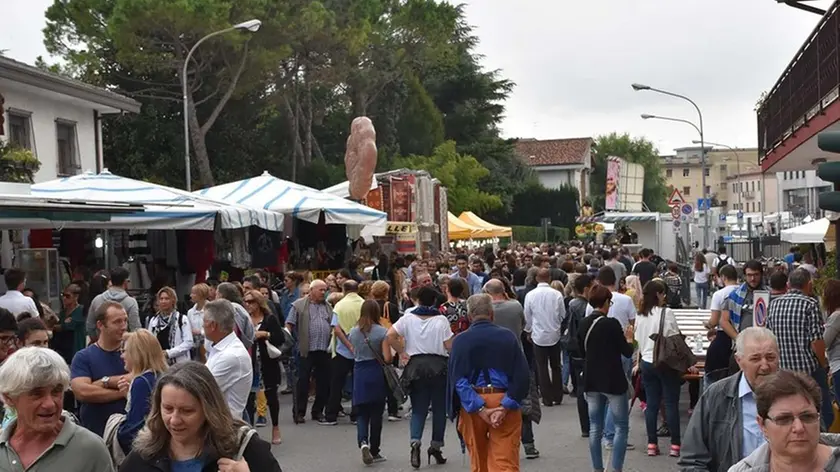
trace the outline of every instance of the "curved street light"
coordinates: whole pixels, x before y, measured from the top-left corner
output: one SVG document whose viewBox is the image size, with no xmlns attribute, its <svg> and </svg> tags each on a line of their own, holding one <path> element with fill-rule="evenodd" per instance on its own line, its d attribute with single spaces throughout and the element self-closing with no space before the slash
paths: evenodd
<svg viewBox="0 0 840 472">
<path fill-rule="evenodd" d="M 686 96 L 660 89 L 655 88 L 645 84 L 634 83 L 630 85 L 634 91 L 650 91 L 681 99 L 687 101 L 693 105 L 697 112 L 699 117 L 699 128 L 692 123 L 683 120 L 675 119 L 668 119 L 668 121 L 675 121 L 689 123 L 697 129 L 700 135 L 701 151 L 702 186 L 703 202 L 710 203 L 706 189 L 706 154 L 705 150 L 702 113 L 698 105 L 692 100 Z M 704 227 L 703 231 L 704 241 L 704 247 L 709 248 L 708 244 L 709 240 L 709 207 L 704 212 Z"/>
<path fill-rule="evenodd" d="M 186 191 L 191 192 L 191 166 L 190 157 L 189 134 L 188 106 L 187 71 L 191 57 L 200 44 L 213 37 L 239 30 L 245 30 L 253 33 L 259 30 L 262 24 L 261 20 L 255 19 L 251 19 L 228 28 L 211 33 L 200 39 L 189 51 L 185 59 L 182 74 L 182 83 L 184 108 L 183 112 L 184 116 L 185 150 L 185 163 Z"/>
</svg>

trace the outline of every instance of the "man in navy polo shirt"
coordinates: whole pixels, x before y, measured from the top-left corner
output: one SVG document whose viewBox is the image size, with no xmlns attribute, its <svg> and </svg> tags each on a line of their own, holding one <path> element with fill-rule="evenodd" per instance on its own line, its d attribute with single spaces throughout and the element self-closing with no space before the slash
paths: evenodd
<svg viewBox="0 0 840 472">
<path fill-rule="evenodd" d="M 115 413 L 125 413 L 126 393 L 119 389 L 120 379 L 128 377 L 120 351 L 123 335 L 127 331 L 128 315 L 119 302 L 108 301 L 99 306 L 95 315 L 96 327 L 100 335 L 95 343 L 76 353 L 71 363 L 71 388 L 77 400 L 80 404 L 79 417 L 81 425 L 102 437 L 108 417 Z"/>
</svg>

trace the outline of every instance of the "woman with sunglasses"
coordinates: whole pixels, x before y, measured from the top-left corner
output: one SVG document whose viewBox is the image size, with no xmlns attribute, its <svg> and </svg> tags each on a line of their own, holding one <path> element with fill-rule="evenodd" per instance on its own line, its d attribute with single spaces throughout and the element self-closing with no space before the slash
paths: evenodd
<svg viewBox="0 0 840 472">
<path fill-rule="evenodd" d="M 820 435 L 820 418 L 821 392 L 819 387 L 811 377 L 801 373 L 782 370 L 765 378 L 754 390 L 757 414 L 756 420 L 766 439 L 765 443 L 748 456 L 729 469 L 730 472 L 806 471 L 840 472 L 840 449 L 837 442 L 837 434 Z"/>
<path fill-rule="evenodd" d="M 80 303 L 81 288 L 74 283 L 67 286 L 62 293 L 62 307 L 59 313 L 60 323 L 54 327 L 53 345 L 56 350 L 70 366 L 74 354 L 86 347 L 86 335 L 85 328 L 86 318 L 83 306 Z"/>
<path fill-rule="evenodd" d="M 272 444 L 281 444 L 282 440 L 279 425 L 279 405 L 278 390 L 281 380 L 279 358 L 271 358 L 269 354 L 268 343 L 277 348 L 283 345 L 285 335 L 278 317 L 270 312 L 267 303 L 267 299 L 257 290 L 245 291 L 243 299 L 244 305 L 250 316 L 255 332 L 255 339 L 256 349 L 252 350 L 252 357 L 254 364 L 254 379 L 251 392 L 246 407 L 250 419 L 255 419 L 257 393 L 262 387 L 264 391 L 272 424 Z"/>
</svg>

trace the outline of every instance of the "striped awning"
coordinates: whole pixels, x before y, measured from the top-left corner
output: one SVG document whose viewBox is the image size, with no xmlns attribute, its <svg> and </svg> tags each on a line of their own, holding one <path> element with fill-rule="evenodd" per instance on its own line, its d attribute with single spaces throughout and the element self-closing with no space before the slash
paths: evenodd
<svg viewBox="0 0 840 472">
<path fill-rule="evenodd" d="M 589 217 L 578 217 L 576 220 L 577 223 L 601 223 L 605 222 L 610 223 L 623 223 L 634 222 L 657 221 L 660 216 L 656 213 L 646 213 L 606 213 Z"/>
</svg>

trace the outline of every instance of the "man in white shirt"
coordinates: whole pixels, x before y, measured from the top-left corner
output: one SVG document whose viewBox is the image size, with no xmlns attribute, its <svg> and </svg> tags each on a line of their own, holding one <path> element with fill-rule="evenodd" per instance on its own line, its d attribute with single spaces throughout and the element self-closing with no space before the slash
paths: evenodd
<svg viewBox="0 0 840 472">
<path fill-rule="evenodd" d="M 544 404 L 549 407 L 562 402 L 564 393 L 563 388 L 561 370 L 561 349 L 560 340 L 562 332 L 561 325 L 566 316 L 564 301 L 562 293 L 550 287 L 551 271 L 546 268 L 540 268 L 536 275 L 537 287 L 530 291 L 524 298 L 524 308 L 526 325 L 524 329 L 534 346 L 534 358 L 540 390 Z M 551 373 L 548 367 L 550 363 Z"/>
<path fill-rule="evenodd" d="M 244 412 L 251 388 L 253 376 L 253 370 L 250 355 L 235 333 L 235 319 L 234 308 L 229 301 L 223 299 L 206 303 L 204 310 L 204 323 L 205 337 L 211 345 L 207 347 L 208 356 L 206 365 L 214 376 L 226 399 L 228 405 L 234 418 L 244 418 Z"/>
<path fill-rule="evenodd" d="M 25 296 L 22 292 L 24 289 L 26 281 L 26 274 L 23 270 L 15 268 L 9 268 L 4 273 L 4 280 L 8 291 L 0 298 L 0 308 L 5 308 L 16 317 L 22 313 L 27 312 L 36 318 L 40 315 L 35 302 L 29 297 Z"/>
</svg>

